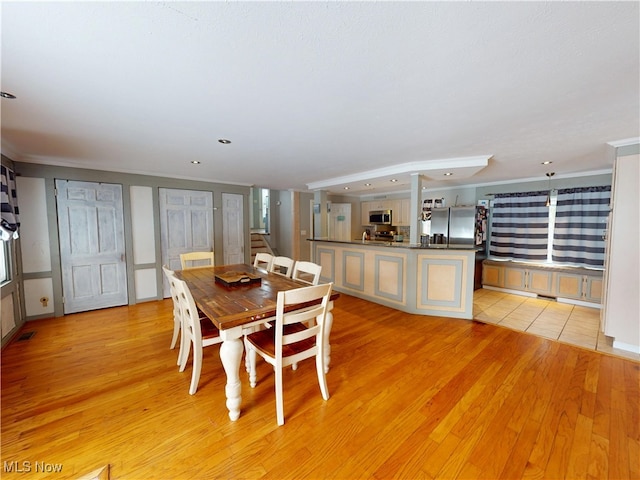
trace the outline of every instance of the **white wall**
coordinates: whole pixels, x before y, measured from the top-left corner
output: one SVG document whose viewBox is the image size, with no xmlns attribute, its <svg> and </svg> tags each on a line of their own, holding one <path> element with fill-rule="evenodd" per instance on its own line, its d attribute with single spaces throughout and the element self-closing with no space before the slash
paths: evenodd
<svg viewBox="0 0 640 480">
<path fill-rule="evenodd" d="M 153 191 L 151 187 L 137 186 L 130 186 L 131 215 L 131 225 L 133 241 L 134 265 L 155 263 L 156 259 L 155 244 L 155 234 L 153 203 Z"/>
<path fill-rule="evenodd" d="M 130 186 L 130 194 L 131 226 L 133 246 L 134 279 L 136 300 L 155 299 L 158 293 L 155 268 L 137 268 L 138 265 L 152 264 L 156 263 L 156 248 L 153 197 L 153 187 L 141 186 Z"/>
<path fill-rule="evenodd" d="M 16 181 L 20 210 L 20 232 L 22 255 L 22 273 L 51 272 L 51 259 L 49 243 L 49 229 L 46 208 L 46 201 L 45 182 L 43 178 L 34 178 L 18 176 Z"/>
<path fill-rule="evenodd" d="M 613 347 L 640 353 L 640 259 L 639 255 L 640 237 L 640 154 L 617 157 L 615 169 L 613 191 L 613 205 L 610 229 L 610 249 L 607 261 L 608 277 L 606 288 L 604 310 L 605 334 L 614 338 Z"/>
<path fill-rule="evenodd" d="M 14 295 L 15 294 L 11 293 L 1 298 L 1 303 L 2 307 L 0 313 L 0 329 L 1 337 L 4 338 L 7 334 L 11 332 L 16 325 L 16 320 L 14 316 Z"/>
<path fill-rule="evenodd" d="M 45 180 L 41 178 L 17 176 L 16 181 L 20 211 L 20 237 L 22 269 L 22 274 L 50 273 L 52 268 L 51 259 L 49 225 L 48 226 Z M 29 317 L 53 314 L 55 308 L 52 277 L 43 278 L 28 278 L 23 280 L 25 313 Z"/>
</svg>

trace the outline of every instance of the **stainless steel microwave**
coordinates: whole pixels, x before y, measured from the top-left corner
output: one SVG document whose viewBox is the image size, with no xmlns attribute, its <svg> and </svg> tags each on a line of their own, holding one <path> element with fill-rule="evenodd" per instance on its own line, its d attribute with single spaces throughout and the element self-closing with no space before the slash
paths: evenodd
<svg viewBox="0 0 640 480">
<path fill-rule="evenodd" d="M 392 210 L 381 210 L 377 211 L 369 211 L 369 223 L 372 225 L 392 225 Z"/>
</svg>

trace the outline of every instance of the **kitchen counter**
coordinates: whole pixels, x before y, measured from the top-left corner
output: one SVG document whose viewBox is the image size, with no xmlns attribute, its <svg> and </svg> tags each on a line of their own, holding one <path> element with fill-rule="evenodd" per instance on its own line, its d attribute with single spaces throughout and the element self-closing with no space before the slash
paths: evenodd
<svg viewBox="0 0 640 480">
<path fill-rule="evenodd" d="M 331 243 L 370 246 L 388 247 L 427 250 L 458 250 L 475 251 L 477 252 L 484 251 L 484 247 L 468 246 L 458 246 L 436 245 L 423 246 L 420 244 L 414 244 L 407 241 L 400 242 L 379 240 L 367 240 L 355 239 L 350 241 L 346 240 L 311 239 L 307 241 L 319 241 Z"/>
<path fill-rule="evenodd" d="M 334 288 L 338 291 L 407 312 L 417 314 L 472 319 L 473 309 L 473 298 L 476 258 L 479 249 L 475 248 L 436 246 L 425 247 L 407 242 L 394 242 L 374 240 L 339 241 L 320 239 L 309 239 L 312 243 L 312 260 L 322 266 L 321 281 L 334 283 Z"/>
</svg>

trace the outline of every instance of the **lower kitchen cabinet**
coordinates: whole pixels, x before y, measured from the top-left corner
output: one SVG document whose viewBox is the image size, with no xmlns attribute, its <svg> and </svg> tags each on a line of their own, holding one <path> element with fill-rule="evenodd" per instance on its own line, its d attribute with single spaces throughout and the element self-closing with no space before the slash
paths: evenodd
<svg viewBox="0 0 640 480">
<path fill-rule="evenodd" d="M 486 261 L 483 262 L 482 275 L 482 284 L 484 285 L 497 287 L 504 288 L 504 277 L 505 267 L 502 265 L 497 265 L 493 263 L 489 263 Z"/>
<path fill-rule="evenodd" d="M 580 268 L 544 266 L 537 268 L 533 265 L 504 261 L 485 260 L 483 263 L 482 286 L 495 287 L 538 294 L 551 297 L 571 299 L 592 303 L 600 303 L 602 299 L 602 293 L 603 285 L 602 272 Z"/>
<path fill-rule="evenodd" d="M 505 268 L 505 277 L 504 288 L 518 290 L 550 296 L 553 296 L 553 278 L 554 272 L 547 270 L 539 270 L 527 268 L 515 268 L 510 266 Z"/>
<path fill-rule="evenodd" d="M 560 272 L 557 274 L 556 289 L 557 297 L 575 299 L 590 302 L 600 302 L 602 298 L 602 277 L 593 275 L 585 275 Z"/>
</svg>

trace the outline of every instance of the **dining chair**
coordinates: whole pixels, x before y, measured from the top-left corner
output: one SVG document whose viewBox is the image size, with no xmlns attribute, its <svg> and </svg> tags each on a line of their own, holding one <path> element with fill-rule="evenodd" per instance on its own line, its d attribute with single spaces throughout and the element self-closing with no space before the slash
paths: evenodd
<svg viewBox="0 0 640 480">
<path fill-rule="evenodd" d="M 284 256 L 274 256 L 272 262 L 269 272 L 270 272 L 285 276 L 290 278 L 291 277 L 294 264 L 294 260 L 288 257 Z"/>
<path fill-rule="evenodd" d="M 208 318 L 199 318 L 198 312 L 192 295 L 186 283 L 176 278 L 175 283 L 181 310 L 182 322 L 183 353 L 181 357 L 180 372 L 185 370 L 188 358 L 192 347 L 193 351 L 192 374 L 189 392 L 192 396 L 196 393 L 198 386 L 201 371 L 203 355 L 203 348 L 209 346 L 221 343 L 222 341 L 218 330 Z"/>
<path fill-rule="evenodd" d="M 292 278 L 312 285 L 317 285 L 319 282 L 322 269 L 320 265 L 307 261 L 296 261 L 292 274 Z"/>
<path fill-rule="evenodd" d="M 278 292 L 275 326 L 252 333 L 247 336 L 248 353 L 250 361 L 250 370 L 249 377 L 251 388 L 255 387 L 257 382 L 256 365 L 257 353 L 275 368 L 275 388 L 277 421 L 278 425 L 284 425 L 283 390 L 283 368 L 305 359 L 315 357 L 317 376 L 323 399 L 328 400 L 329 396 L 324 367 L 324 350 L 325 320 L 333 284 L 329 283 Z M 286 306 L 316 302 L 314 306 L 285 313 Z M 317 320 L 311 328 L 304 324 L 312 319 Z"/>
<path fill-rule="evenodd" d="M 315 285 L 319 283 L 322 268 L 320 265 L 307 261 L 296 261 L 292 274 L 292 278 L 308 284 Z M 306 323 L 310 327 L 315 323 L 315 319 L 311 319 Z M 292 363 L 292 369 L 297 370 L 297 363 Z"/>
<path fill-rule="evenodd" d="M 188 252 L 180 254 L 180 258 L 182 269 L 184 270 L 192 268 L 197 268 L 207 266 L 214 266 L 214 252 Z"/>
<path fill-rule="evenodd" d="M 258 252 L 255 256 L 253 266 L 257 268 L 263 268 L 268 271 L 270 270 L 272 262 L 274 257 L 270 253 L 262 252 Z"/>
<path fill-rule="evenodd" d="M 170 288 L 170 293 L 173 303 L 173 315 L 174 325 L 172 338 L 170 346 L 170 349 L 174 349 L 177 343 L 178 338 L 181 334 L 182 326 L 181 310 L 178 296 L 175 285 L 176 278 L 174 275 L 174 271 L 169 269 L 167 265 L 163 265 L 162 268 Z M 182 354 L 182 342 L 181 340 L 177 363 L 180 366 Z"/>
</svg>

